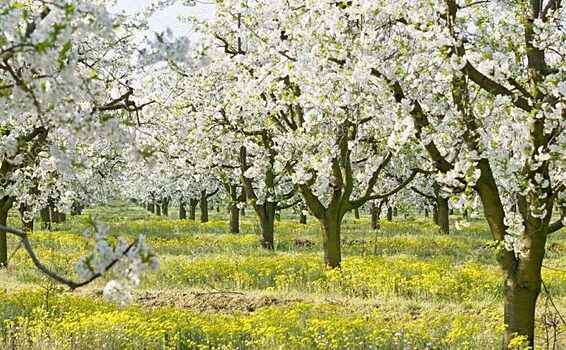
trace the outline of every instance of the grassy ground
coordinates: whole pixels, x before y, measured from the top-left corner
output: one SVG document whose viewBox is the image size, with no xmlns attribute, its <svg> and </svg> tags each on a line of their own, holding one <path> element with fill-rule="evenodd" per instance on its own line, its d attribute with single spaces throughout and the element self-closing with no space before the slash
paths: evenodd
<svg viewBox="0 0 566 350">
<path fill-rule="evenodd" d="M 251 211 L 242 221 L 242 235 L 227 234 L 226 213 L 213 213 L 211 222 L 204 224 L 176 220 L 174 210 L 170 219 L 158 218 L 131 204 L 115 203 L 108 206 L 85 210 L 85 215 L 71 218 L 50 232 L 35 231 L 31 238 L 41 259 L 58 272 L 72 276 L 74 263 L 87 249 L 81 235 L 90 214 L 111 225 L 113 233 L 131 238 L 143 232 L 160 257 L 161 270 L 145 276 L 133 305 L 126 307 L 105 303 L 99 296 L 104 281 L 72 293 L 64 291 L 37 272 L 21 248 L 12 255 L 9 270 L 1 272 L 0 347 L 23 349 L 376 349 L 498 349 L 503 326 L 501 278 L 491 249 L 486 246 L 490 235 L 480 221 L 449 236 L 441 236 L 430 222 L 423 218 L 397 218 L 393 223 L 383 223 L 380 231 L 369 230 L 368 218 L 346 217 L 343 231 L 343 266 L 341 270 L 327 270 L 322 263 L 318 225 L 312 220 L 307 226 L 298 224 L 298 219 L 289 214 L 276 226 L 276 251 L 261 250 L 257 237 L 258 225 Z M 541 349 L 566 349 L 563 324 L 551 301 L 562 311 L 566 305 L 566 240 L 559 234 L 551 237 L 543 277 L 548 291 L 539 298 L 537 340 Z M 16 249 L 18 242 L 14 240 L 9 243 Z M 11 224 L 18 226 L 18 220 L 14 217 Z"/>
</svg>

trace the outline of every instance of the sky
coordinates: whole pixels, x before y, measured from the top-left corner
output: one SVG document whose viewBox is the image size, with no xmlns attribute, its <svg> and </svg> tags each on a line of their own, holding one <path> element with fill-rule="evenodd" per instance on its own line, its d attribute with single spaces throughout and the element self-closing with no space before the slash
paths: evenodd
<svg viewBox="0 0 566 350">
<path fill-rule="evenodd" d="M 180 23 L 177 19 L 178 15 L 185 16 L 196 16 L 203 19 L 210 18 L 214 15 L 214 6 L 211 2 L 205 1 L 197 1 L 196 6 L 184 6 L 180 4 L 183 1 L 179 1 L 173 6 L 169 7 L 164 10 L 157 13 L 149 19 L 149 25 L 151 30 L 157 32 L 164 32 L 169 26 L 175 35 L 180 36 L 192 35 L 191 27 L 184 23 Z M 140 11 L 152 3 L 158 2 L 158 0 L 117 0 L 117 5 L 110 10 L 113 12 L 119 12 L 123 10 L 130 14 Z"/>
</svg>

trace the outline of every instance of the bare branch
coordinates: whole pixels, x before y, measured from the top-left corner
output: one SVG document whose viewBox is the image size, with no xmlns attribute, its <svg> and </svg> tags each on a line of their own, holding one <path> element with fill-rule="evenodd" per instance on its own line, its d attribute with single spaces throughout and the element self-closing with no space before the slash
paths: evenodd
<svg viewBox="0 0 566 350">
<path fill-rule="evenodd" d="M 86 285 L 101 277 L 103 273 L 96 273 L 87 280 L 80 282 L 76 282 L 61 276 L 52 271 L 43 264 L 37 257 L 26 232 L 0 225 L 0 231 L 13 234 L 20 238 L 28 254 L 37 268 L 49 277 L 60 283 L 69 286 L 73 290 Z M 122 257 L 127 255 L 130 250 L 134 247 L 138 240 L 136 240 L 126 248 L 120 257 L 113 260 L 105 267 L 104 272 L 109 271 Z"/>
</svg>

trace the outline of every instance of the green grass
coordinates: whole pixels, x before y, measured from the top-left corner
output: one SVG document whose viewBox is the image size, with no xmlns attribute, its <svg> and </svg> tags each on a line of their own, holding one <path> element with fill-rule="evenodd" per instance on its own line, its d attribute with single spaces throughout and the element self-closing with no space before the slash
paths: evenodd
<svg viewBox="0 0 566 350">
<path fill-rule="evenodd" d="M 490 236 L 481 221 L 476 221 L 463 231 L 455 231 L 449 236 L 439 235 L 435 226 L 424 218 L 396 218 L 394 222 L 383 222 L 380 231 L 369 230 L 369 218 L 345 217 L 343 229 L 343 265 L 341 270 L 327 270 L 322 261 L 318 224 L 311 217 L 308 225 L 300 225 L 295 215 L 287 212 L 276 226 L 276 250 L 262 250 L 257 237 L 259 226 L 250 210 L 242 222 L 242 234 L 228 235 L 227 213 L 213 211 L 208 224 L 176 220 L 176 208 L 170 208 L 171 218 L 159 218 L 132 204 L 117 202 L 85 210 L 84 214 L 57 225 L 52 232 L 35 231 L 31 238 L 39 256 L 51 269 L 73 277 L 73 263 L 88 250 L 81 236 L 89 216 L 95 216 L 112 227 L 112 232 L 132 239 L 142 232 L 159 255 L 162 267 L 158 272 L 145 275 L 133 305 L 124 308 L 102 301 L 99 294 L 103 280 L 76 292 L 66 292 L 39 274 L 22 248 L 13 253 L 9 269 L 1 272 L 2 288 L 0 346 L 22 349 L 213 349 L 495 349 L 499 347 L 502 325 L 502 296 L 501 275 L 496 265 L 493 251 L 485 246 Z M 543 277 L 557 307 L 562 310 L 566 303 L 566 240 L 559 234 L 551 237 Z M 537 340 L 542 349 L 556 341 L 556 348 L 566 347 L 562 333 L 564 329 L 547 295 L 540 295 L 538 311 Z M 10 239 L 12 251 L 18 246 L 17 240 Z M 18 218 L 10 217 L 11 225 L 18 226 Z"/>
</svg>

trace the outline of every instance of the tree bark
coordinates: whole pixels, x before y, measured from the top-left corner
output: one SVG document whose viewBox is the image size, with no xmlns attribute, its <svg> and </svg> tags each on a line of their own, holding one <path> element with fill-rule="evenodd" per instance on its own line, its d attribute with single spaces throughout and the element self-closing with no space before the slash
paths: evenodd
<svg viewBox="0 0 566 350">
<path fill-rule="evenodd" d="M 398 209 L 395 205 L 395 207 L 393 207 L 393 216 L 396 217 L 398 216 Z"/>
<path fill-rule="evenodd" d="M 379 221 L 381 212 L 381 206 L 374 203 L 372 203 L 371 206 L 371 227 L 374 231 L 375 230 L 379 229 L 380 227 Z"/>
<path fill-rule="evenodd" d="M 254 205 L 254 208 L 257 214 L 259 220 L 261 232 L 260 233 L 260 240 L 262 247 L 272 250 L 274 249 L 274 226 L 276 206 L 275 203 L 267 202 L 261 205 Z"/>
<path fill-rule="evenodd" d="M 195 221 L 196 219 L 196 208 L 199 202 L 198 200 L 194 199 L 190 199 L 189 202 L 189 220 Z"/>
<path fill-rule="evenodd" d="M 354 218 L 356 219 L 360 219 L 360 213 L 358 208 L 356 208 L 352 211 L 354 211 Z"/>
<path fill-rule="evenodd" d="M 243 217 L 247 216 L 246 215 L 245 207 L 242 207 L 240 210 L 240 215 Z"/>
<path fill-rule="evenodd" d="M 299 223 L 305 225 L 307 224 L 307 216 L 304 212 L 306 209 L 305 205 L 301 205 L 299 209 Z"/>
<path fill-rule="evenodd" d="M 529 345 L 532 349 L 534 345 L 535 315 L 536 303 L 540 290 L 540 280 L 536 283 L 529 281 L 527 285 L 520 286 L 521 277 L 517 276 L 516 277 L 508 278 L 505 284 L 504 301 L 504 322 L 507 326 L 504 332 L 503 348 L 507 349 L 511 340 L 518 335 L 525 336 L 528 338 Z"/>
<path fill-rule="evenodd" d="M 7 234 L 4 232 L 0 232 L 0 268 L 4 268 L 7 267 L 8 263 L 7 240 Z M 7 226 L 7 222 L 8 214 L 11 204 L 6 200 L 0 200 L 0 225 Z"/>
<path fill-rule="evenodd" d="M 53 203 L 50 203 L 49 208 L 50 212 L 51 220 L 53 223 L 60 223 L 60 220 L 59 213 L 57 212 Z"/>
<path fill-rule="evenodd" d="M 161 216 L 162 215 L 161 210 L 161 204 L 158 200 L 155 204 L 155 213 L 157 216 Z"/>
<path fill-rule="evenodd" d="M 240 223 L 240 209 L 238 208 L 236 203 L 232 203 L 230 206 L 230 216 L 229 227 L 230 233 L 236 234 L 240 232 L 239 221 Z"/>
<path fill-rule="evenodd" d="M 438 219 L 438 223 L 440 230 L 441 234 L 449 234 L 449 203 L 448 199 L 443 197 L 439 194 L 437 195 Z"/>
<path fill-rule="evenodd" d="M 30 232 L 28 231 L 33 231 L 34 227 L 34 220 L 33 217 L 31 221 L 28 221 L 30 222 L 24 220 L 24 214 L 27 208 L 26 207 L 24 204 L 20 204 L 19 210 L 21 218 L 22 223 L 23 231 Z"/>
<path fill-rule="evenodd" d="M 46 207 L 40 210 L 41 224 L 41 228 L 44 230 L 50 230 L 51 228 L 51 219 L 49 207 Z"/>
<path fill-rule="evenodd" d="M 387 221 L 391 222 L 393 219 L 393 208 L 390 206 L 388 206 L 387 209 Z"/>
<path fill-rule="evenodd" d="M 201 223 L 205 223 L 209 221 L 208 206 L 208 201 L 207 192 L 205 191 L 201 191 L 200 208 L 200 221 Z"/>
<path fill-rule="evenodd" d="M 148 211 L 154 214 L 155 214 L 155 202 L 154 200 L 150 200 L 150 202 L 148 204 Z"/>
<path fill-rule="evenodd" d="M 168 211 L 169 207 L 169 200 L 168 198 L 164 198 L 162 202 L 162 212 L 163 216 L 168 217 L 169 215 Z"/>
<path fill-rule="evenodd" d="M 71 209 L 71 215 L 74 216 L 80 215 L 82 214 L 82 210 L 83 208 L 82 204 L 78 203 L 79 202 L 74 202 Z"/>
<path fill-rule="evenodd" d="M 324 260 L 327 266 L 331 268 L 336 268 L 340 266 L 341 260 L 341 243 L 340 239 L 341 229 L 340 220 L 335 217 L 327 217 L 321 220 L 320 221 L 321 228 L 322 234 L 322 239 L 324 256 Z"/>
<path fill-rule="evenodd" d="M 517 335 L 527 337 L 528 345 L 534 349 L 535 316 L 536 302 L 541 290 L 542 279 L 541 271 L 545 254 L 545 248 L 549 227 L 550 214 L 544 219 L 536 219 L 529 215 L 525 219 L 525 232 L 523 238 L 523 243 L 526 248 L 525 256 L 513 259 L 510 263 L 501 264 L 504 277 L 504 322 L 507 326 L 504 332 L 503 348 L 507 349 L 510 341 Z"/>
<path fill-rule="evenodd" d="M 179 219 L 182 220 L 183 220 L 187 219 L 187 215 L 186 208 L 185 209 L 186 204 L 185 202 L 181 202 L 179 208 Z"/>
</svg>

